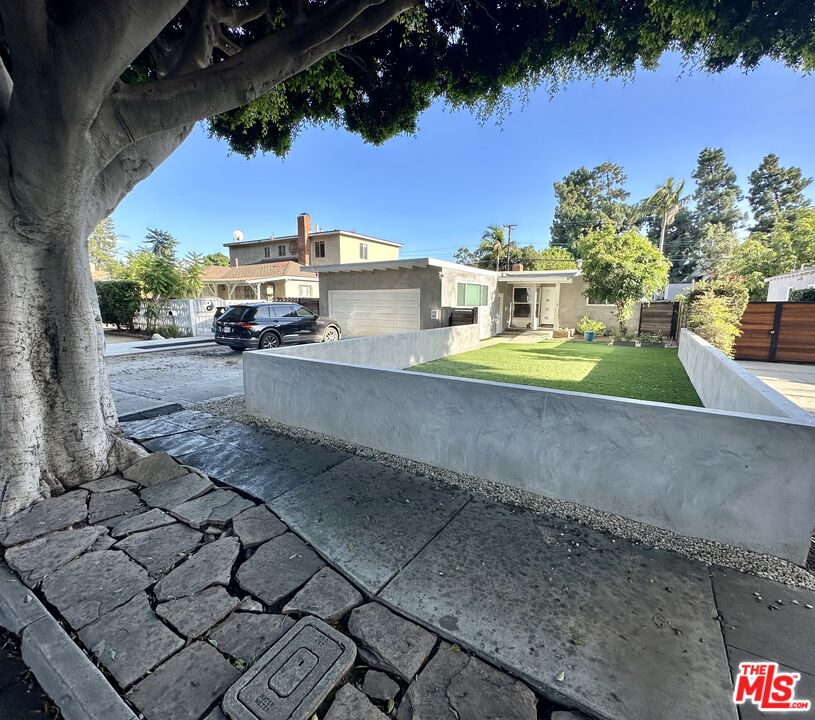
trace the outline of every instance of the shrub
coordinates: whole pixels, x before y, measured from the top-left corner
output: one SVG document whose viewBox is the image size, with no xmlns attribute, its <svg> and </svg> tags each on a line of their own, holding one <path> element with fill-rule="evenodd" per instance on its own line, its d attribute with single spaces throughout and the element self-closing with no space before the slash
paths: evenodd
<svg viewBox="0 0 815 720">
<path fill-rule="evenodd" d="M 138 283 L 128 280 L 108 280 L 95 283 L 102 321 L 107 324 L 114 324 L 119 328 L 124 325 L 131 329 L 134 317 L 140 309 L 141 297 Z"/>
<path fill-rule="evenodd" d="M 637 339 L 643 344 L 662 344 L 665 342 L 664 338 L 662 334 L 658 332 L 650 332 L 646 331 L 638 333 Z"/>
<path fill-rule="evenodd" d="M 684 297 L 686 302 L 685 321 L 686 327 L 728 355 L 732 357 L 735 340 L 741 333 L 739 326 L 740 321 L 749 299 L 749 291 L 746 285 L 738 280 L 718 280 L 709 282 L 700 282 L 695 284 Z"/>
<path fill-rule="evenodd" d="M 178 338 L 184 336 L 181 329 L 175 325 L 163 325 L 156 328 L 155 332 L 161 335 L 165 338 Z"/>
<path fill-rule="evenodd" d="M 593 332 L 597 335 L 603 334 L 606 330 L 606 326 L 603 322 L 592 319 L 584 315 L 579 321 L 576 328 L 579 333 L 584 334 L 588 332 Z"/>
<path fill-rule="evenodd" d="M 815 302 L 815 288 L 807 288 L 801 289 L 791 290 L 789 294 L 789 301 L 796 302 Z"/>
</svg>

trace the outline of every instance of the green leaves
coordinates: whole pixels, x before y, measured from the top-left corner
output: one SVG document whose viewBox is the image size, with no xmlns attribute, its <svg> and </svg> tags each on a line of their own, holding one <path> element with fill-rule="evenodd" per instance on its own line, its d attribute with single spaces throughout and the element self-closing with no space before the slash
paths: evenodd
<svg viewBox="0 0 815 720">
<path fill-rule="evenodd" d="M 614 304 L 620 330 L 624 332 L 625 321 L 631 317 L 634 304 L 641 299 L 649 301 L 653 294 L 663 289 L 667 282 L 670 264 L 647 238 L 634 231 L 628 231 L 617 234 L 609 221 L 600 229 L 590 233 L 578 242 L 577 251 L 583 259 L 582 271 L 587 285 L 587 295 L 607 303 Z"/>
<path fill-rule="evenodd" d="M 258 151 L 286 154 L 300 129 L 309 124 L 337 124 L 373 143 L 380 143 L 395 135 L 415 132 L 418 115 L 437 100 L 475 110 L 481 117 L 502 112 L 512 95 L 543 84 L 553 93 L 577 77 L 631 77 L 639 67 L 654 68 L 665 50 L 676 49 L 687 57 L 691 65 L 713 73 L 737 63 L 748 70 L 768 56 L 800 69 L 815 67 L 814 20 L 808 3 L 795 0 L 761 3 L 732 0 L 699 3 L 695 0 L 634 0 L 624 3 L 609 2 L 504 0 L 426 0 L 372 36 L 324 60 L 245 107 L 218 116 L 211 121 L 210 133 L 226 139 L 233 151 L 249 156 Z M 288 21 L 288 17 L 270 25 L 259 22 L 247 26 L 239 39 L 244 47 Z M 137 67 L 152 62 L 146 53 L 131 71 L 133 78 L 145 75 Z"/>
</svg>

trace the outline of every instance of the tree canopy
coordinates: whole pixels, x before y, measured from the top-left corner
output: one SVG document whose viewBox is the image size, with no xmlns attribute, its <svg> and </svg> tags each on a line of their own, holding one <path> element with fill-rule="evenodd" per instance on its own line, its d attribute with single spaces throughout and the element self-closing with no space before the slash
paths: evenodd
<svg viewBox="0 0 815 720">
<path fill-rule="evenodd" d="M 95 269 L 112 273 L 117 263 L 118 240 L 112 219 L 108 216 L 96 226 L 88 239 L 89 260 Z"/>
<path fill-rule="evenodd" d="M 648 301 L 656 293 L 664 289 L 668 279 L 669 263 L 649 239 L 634 231 L 616 232 L 612 223 L 608 222 L 601 228 L 590 233 L 579 242 L 578 251 L 583 260 L 582 269 L 587 288 L 586 293 L 601 302 L 614 304 L 620 334 L 625 335 L 625 323 L 631 318 L 635 302 L 642 300 Z"/>
<path fill-rule="evenodd" d="M 809 204 L 803 193 L 804 189 L 811 184 L 812 179 L 804 177 L 799 167 L 782 167 L 776 154 L 769 154 L 763 158 L 758 168 L 750 174 L 748 198 L 755 223 L 754 229 L 763 232 L 771 230 L 776 221 L 787 213 L 804 207 Z"/>
<path fill-rule="evenodd" d="M 554 185 L 557 202 L 551 229 L 551 245 L 567 249 L 573 253 L 577 251 L 579 241 L 588 234 L 610 221 L 617 230 L 629 229 L 636 219 L 631 207 L 626 203 L 629 193 L 624 187 L 627 177 L 622 167 L 607 161 L 590 170 L 583 166 L 571 172 Z"/>
<path fill-rule="evenodd" d="M 205 254 L 202 259 L 203 265 L 208 266 L 228 266 L 230 261 L 228 256 L 221 252 L 216 252 L 214 253 Z"/>
</svg>

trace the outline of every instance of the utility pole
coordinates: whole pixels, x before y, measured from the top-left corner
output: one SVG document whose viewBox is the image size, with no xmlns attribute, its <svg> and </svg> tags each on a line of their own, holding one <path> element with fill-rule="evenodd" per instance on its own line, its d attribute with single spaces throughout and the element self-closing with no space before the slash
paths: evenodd
<svg viewBox="0 0 815 720">
<path fill-rule="evenodd" d="M 517 224 L 505 224 L 504 226 L 507 230 L 507 266 L 508 264 L 507 270 L 511 269 L 509 262 L 509 251 L 512 245 L 511 240 L 511 233 L 513 228 L 517 227 Z"/>
</svg>

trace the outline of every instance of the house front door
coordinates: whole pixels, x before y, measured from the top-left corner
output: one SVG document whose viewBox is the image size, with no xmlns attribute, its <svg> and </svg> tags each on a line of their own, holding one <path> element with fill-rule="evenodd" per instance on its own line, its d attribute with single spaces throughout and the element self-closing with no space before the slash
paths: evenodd
<svg viewBox="0 0 815 720">
<path fill-rule="evenodd" d="M 541 325 L 548 326 L 557 327 L 557 308 L 558 290 L 557 286 L 552 287 L 540 286 L 538 290 L 539 304 L 539 316 Z"/>
<path fill-rule="evenodd" d="M 534 300 L 532 287 L 514 286 L 512 292 L 511 318 L 510 322 L 511 326 L 517 328 L 525 328 L 533 323 L 532 311 Z"/>
</svg>

